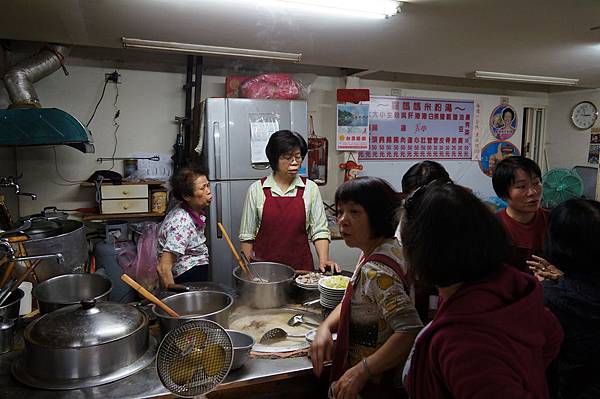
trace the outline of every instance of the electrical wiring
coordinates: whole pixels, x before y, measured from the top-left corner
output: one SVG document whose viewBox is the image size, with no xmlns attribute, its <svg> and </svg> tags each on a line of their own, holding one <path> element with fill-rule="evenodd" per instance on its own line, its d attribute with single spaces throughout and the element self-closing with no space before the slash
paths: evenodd
<svg viewBox="0 0 600 399">
<path fill-rule="evenodd" d="M 93 119 L 100 104 L 104 96 L 105 92 L 108 82 L 108 80 L 106 80 L 104 84 L 101 96 L 97 103 L 91 116 L 89 120 L 86 124 L 86 127 L 89 127 L 90 124 Z"/>
<path fill-rule="evenodd" d="M 117 121 L 120 115 L 120 110 L 117 106 L 119 96 L 119 92 L 118 83 L 115 82 L 115 86 L 116 92 L 115 99 L 113 103 L 113 108 L 115 109 L 115 113 L 113 117 L 113 126 L 115 127 L 114 134 L 114 146 L 112 156 L 112 165 L 109 170 L 114 169 L 115 163 L 114 159 L 116 152 L 118 144 L 118 136 L 117 132 L 118 132 L 120 125 Z"/>
<path fill-rule="evenodd" d="M 71 186 L 78 185 L 84 181 L 86 180 L 71 180 L 64 177 L 59 170 L 57 160 L 56 146 L 52 146 L 54 157 L 54 162 L 56 174 L 57 174 L 59 178 L 68 183 L 69 184 L 54 182 L 54 184 L 61 186 Z"/>
</svg>

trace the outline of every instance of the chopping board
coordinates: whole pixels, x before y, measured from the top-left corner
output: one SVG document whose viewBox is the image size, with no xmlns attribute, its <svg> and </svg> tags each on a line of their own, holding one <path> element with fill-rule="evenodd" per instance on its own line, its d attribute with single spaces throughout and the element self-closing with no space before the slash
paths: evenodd
<svg viewBox="0 0 600 399">
<path fill-rule="evenodd" d="M 229 318 L 229 329 L 241 331 L 252 336 L 256 342 L 252 350 L 256 352 L 276 353 L 294 351 L 307 348 L 310 346 L 304 335 L 315 327 L 302 324 L 293 327 L 288 325 L 287 321 L 296 314 L 303 314 L 306 320 L 315 323 L 322 323 L 322 315 L 302 309 L 293 308 L 255 309 L 244 306 L 240 306 L 232 312 Z M 281 328 L 289 334 L 298 335 L 302 335 L 301 338 L 290 337 L 267 345 L 259 343 L 260 339 L 264 333 L 273 328 Z"/>
</svg>

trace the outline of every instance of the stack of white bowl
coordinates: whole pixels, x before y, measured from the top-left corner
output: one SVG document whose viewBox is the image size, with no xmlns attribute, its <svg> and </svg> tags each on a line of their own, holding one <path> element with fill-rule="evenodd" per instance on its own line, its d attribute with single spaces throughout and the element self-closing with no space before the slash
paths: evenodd
<svg viewBox="0 0 600 399">
<path fill-rule="evenodd" d="M 332 288 L 328 287 L 324 284 L 329 277 L 325 277 L 319 280 L 318 287 L 320 294 L 320 303 L 324 308 L 333 309 L 342 301 L 345 292 L 345 288 Z"/>
</svg>

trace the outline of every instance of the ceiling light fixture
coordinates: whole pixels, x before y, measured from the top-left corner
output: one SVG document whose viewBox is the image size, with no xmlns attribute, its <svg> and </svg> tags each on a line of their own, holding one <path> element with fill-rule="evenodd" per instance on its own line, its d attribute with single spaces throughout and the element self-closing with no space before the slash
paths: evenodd
<svg viewBox="0 0 600 399">
<path fill-rule="evenodd" d="M 272 51 L 226 47 L 171 42 L 148 40 L 122 37 L 122 44 L 124 48 L 130 48 L 143 49 L 152 51 L 180 53 L 208 55 L 227 56 L 234 57 L 251 58 L 266 59 L 283 61 L 300 62 L 302 55 L 301 53 L 292 53 Z"/>
<path fill-rule="evenodd" d="M 482 71 L 474 71 L 474 77 L 476 78 L 494 80 L 498 80 L 531 83 L 555 85 L 574 86 L 579 83 L 579 79 L 552 77 L 542 76 L 526 75 L 506 73 Z"/>
<path fill-rule="evenodd" d="M 277 4 L 289 6 L 323 12 L 338 15 L 348 15 L 362 17 L 381 19 L 390 17 L 398 14 L 401 10 L 402 2 L 397 0 L 372 0 L 368 1 L 362 0 L 261 0 L 273 4 Z"/>
</svg>

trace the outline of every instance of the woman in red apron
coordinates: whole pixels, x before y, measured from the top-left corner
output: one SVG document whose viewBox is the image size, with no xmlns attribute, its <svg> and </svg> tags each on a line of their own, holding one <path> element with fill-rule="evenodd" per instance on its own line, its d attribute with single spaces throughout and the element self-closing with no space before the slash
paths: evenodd
<svg viewBox="0 0 600 399">
<path fill-rule="evenodd" d="M 265 151 L 274 174 L 253 183 L 249 188 L 243 210 L 239 236 L 242 251 L 250 259 L 282 263 L 290 266 L 297 270 L 313 271 L 314 267 L 312 256 L 309 246 L 309 240 L 314 243 L 319 260 L 319 268 L 323 271 L 328 268 L 340 271 L 340 267 L 334 262 L 329 260 L 329 244 L 330 236 L 323 204 L 317 184 L 299 175 L 300 168 L 307 151 L 307 144 L 303 137 L 297 133 L 287 130 L 281 130 L 271 135 Z"/>
<path fill-rule="evenodd" d="M 401 397 L 401 369 L 417 333 L 423 327 L 416 310 L 408 295 L 410 285 L 400 245 L 394 237 L 396 214 L 399 203 L 396 192 L 382 178 L 362 177 L 345 183 L 336 190 L 335 200 L 340 231 L 345 242 L 350 247 L 359 248 L 363 252 L 343 299 L 318 329 L 314 340 L 311 345 L 312 354 L 311 358 L 315 374 L 320 377 L 325 360 L 333 359 L 331 375 L 333 398 L 356 398 L 359 393 L 362 398 L 372 398 Z M 335 346 L 332 337 L 333 332 L 338 332 Z"/>
</svg>

